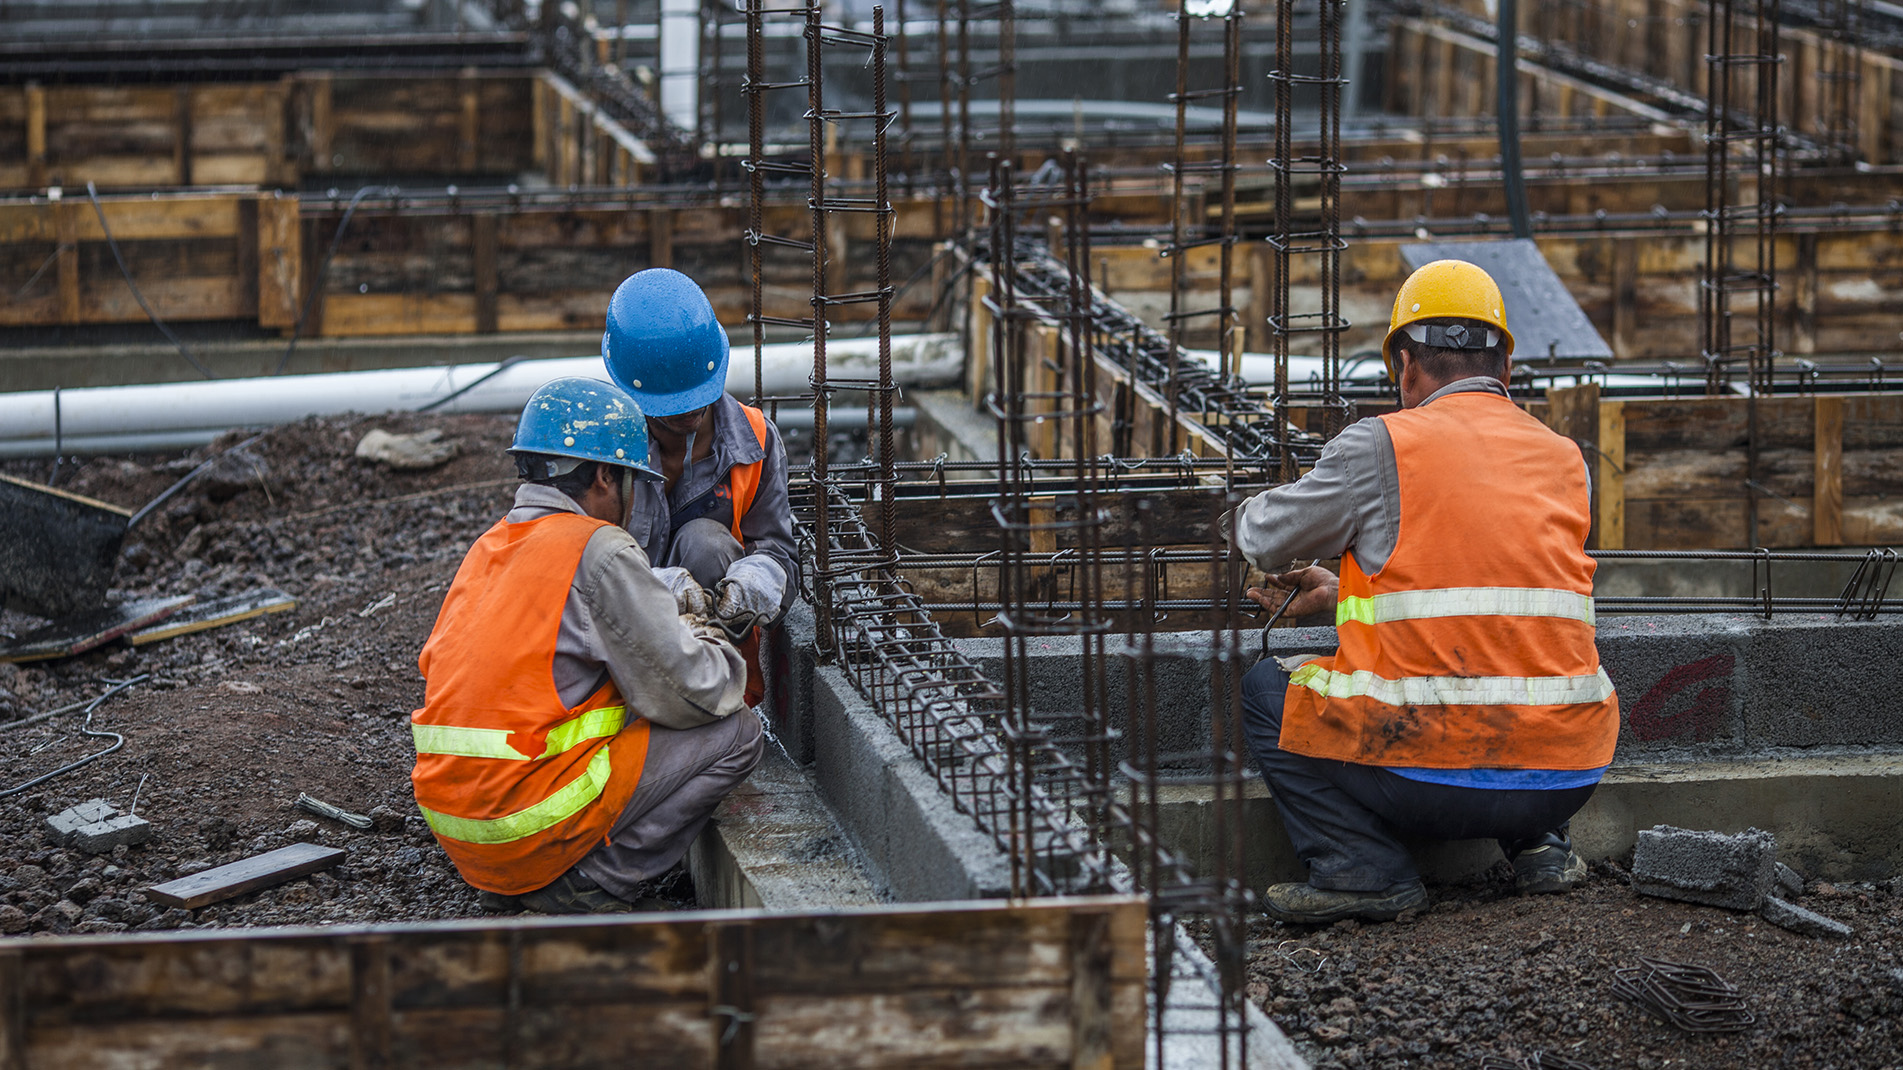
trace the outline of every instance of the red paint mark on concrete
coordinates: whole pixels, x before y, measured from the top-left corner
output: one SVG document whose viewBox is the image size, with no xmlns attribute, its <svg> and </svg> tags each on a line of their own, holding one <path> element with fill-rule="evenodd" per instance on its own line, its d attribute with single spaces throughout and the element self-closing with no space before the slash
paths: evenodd
<svg viewBox="0 0 1903 1070">
<path fill-rule="evenodd" d="M 1731 693 L 1730 679 L 1737 663 L 1734 655 L 1723 653 L 1681 665 L 1670 671 L 1627 711 L 1628 727 L 1638 740 L 1686 739 L 1708 741 L 1714 738 L 1730 705 Z M 1680 693 L 1702 684 L 1709 684 L 1700 688 L 1686 701 L 1674 701 Z"/>
</svg>

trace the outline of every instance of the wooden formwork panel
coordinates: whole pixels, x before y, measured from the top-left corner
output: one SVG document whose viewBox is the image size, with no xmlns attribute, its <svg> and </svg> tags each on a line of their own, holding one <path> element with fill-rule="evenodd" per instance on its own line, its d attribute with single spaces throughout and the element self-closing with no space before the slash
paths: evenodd
<svg viewBox="0 0 1903 1070">
<path fill-rule="evenodd" d="M 1602 398 L 1595 384 L 1549 392 L 1548 401 L 1527 406 L 1557 431 L 1579 441 L 1594 475 L 1594 546 L 1606 549 L 1686 549 L 1882 545 L 1903 541 L 1903 398 L 1896 395 L 1815 395 L 1760 398 L 1756 403 L 1757 468 L 1754 479 L 1748 456 L 1751 402 L 1740 397 L 1616 400 Z M 1758 491 L 1758 529 L 1755 542 L 1747 529 L 1751 482 Z"/>
<path fill-rule="evenodd" d="M 1083 1067 L 1138 1070 L 1144 1059 L 1146 909 L 1140 898 L 1100 897 L 1012 904 L 942 904 L 793 915 L 740 912 L 619 920 L 500 921 L 0 942 L 0 1066 L 15 1070 L 134 1064 L 154 1070 L 200 1066 L 413 1067 L 651 1065 L 677 1067 Z"/>
</svg>

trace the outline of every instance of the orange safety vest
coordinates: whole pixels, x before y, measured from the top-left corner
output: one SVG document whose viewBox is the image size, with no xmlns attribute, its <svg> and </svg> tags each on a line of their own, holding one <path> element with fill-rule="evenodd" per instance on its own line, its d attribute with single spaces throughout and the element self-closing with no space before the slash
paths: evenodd
<svg viewBox="0 0 1903 1070">
<path fill-rule="evenodd" d="M 732 534 L 736 541 L 745 544 L 741 532 L 741 520 L 747 514 L 757 493 L 764 464 L 764 457 L 759 461 L 744 465 L 736 465 L 729 470 L 728 483 L 733 505 Z M 768 442 L 767 419 L 760 410 L 750 406 L 740 405 L 762 449 L 766 449 Z"/>
<path fill-rule="evenodd" d="M 1380 572 L 1368 576 L 1351 552 L 1344 555 L 1337 612 L 1338 652 L 1295 669 L 1289 686 L 1279 745 L 1295 753 L 1362 764 L 1411 767 L 1582 770 L 1609 765 L 1618 736 L 1618 699 L 1596 656 L 1592 595 L 1593 562 L 1582 549 L 1590 526 L 1589 492 L 1577 447 L 1495 393 L 1463 392 L 1382 417 L 1394 445 L 1401 520 L 1395 551 Z"/>
<path fill-rule="evenodd" d="M 546 886 L 604 840 L 640 781 L 648 746 L 649 722 L 626 709 L 612 680 L 572 709 L 563 703 L 553 684 L 552 666 L 562 614 L 585 546 L 605 522 L 577 514 L 558 513 L 518 524 L 500 520 L 468 551 L 418 661 L 426 680 L 425 706 L 411 715 L 417 760 L 411 776 L 418 805 L 440 843 L 470 885 L 502 894 L 517 894 Z"/>
</svg>

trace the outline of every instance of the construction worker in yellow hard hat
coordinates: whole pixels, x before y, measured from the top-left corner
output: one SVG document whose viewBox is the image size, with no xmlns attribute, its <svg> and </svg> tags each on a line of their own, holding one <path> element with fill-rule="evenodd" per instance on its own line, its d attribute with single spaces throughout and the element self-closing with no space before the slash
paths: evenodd
<svg viewBox="0 0 1903 1070">
<path fill-rule="evenodd" d="M 1506 387 L 1513 344 L 1499 287 L 1483 269 L 1464 261 L 1442 259 L 1408 277 L 1397 297 L 1382 352 L 1399 390 L 1402 410 L 1351 425 L 1327 445 L 1310 474 L 1254 496 L 1235 511 L 1231 535 L 1238 549 L 1270 578 L 1249 597 L 1295 616 L 1333 609 L 1340 648 L 1331 657 L 1262 661 L 1243 680 L 1244 730 L 1309 880 L 1271 886 L 1262 896 L 1267 913 L 1284 922 L 1322 924 L 1345 918 L 1387 920 L 1424 905 L 1427 897 L 1400 835 L 1496 839 L 1512 864 L 1521 893 L 1568 891 L 1587 873 L 1567 837 L 1567 826 L 1612 759 L 1618 731 L 1617 699 L 1595 653 L 1591 560 L 1583 551 L 1590 521 L 1588 476 L 1579 449 L 1513 404 Z M 1289 571 L 1289 561 L 1341 557 L 1340 577 L 1317 565 Z"/>
</svg>

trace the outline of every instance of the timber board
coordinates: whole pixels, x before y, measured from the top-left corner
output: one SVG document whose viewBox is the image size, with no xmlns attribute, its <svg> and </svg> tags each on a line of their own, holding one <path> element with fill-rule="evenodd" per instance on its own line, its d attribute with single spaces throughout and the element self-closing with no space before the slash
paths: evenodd
<svg viewBox="0 0 1903 1070">
<path fill-rule="evenodd" d="M 799 1067 L 1142 1067 L 1148 915 L 1141 899 L 1103 897 L 849 909 L 818 915 L 714 912 L 620 918 L 494 919 L 401 925 L 74 937 L 58 941 L 0 940 L 0 1006 L 16 1007 L 6 1038 L 21 1065 L 71 1067 L 131 1062 L 155 1070 L 211 1064 L 309 1067 L 625 1065 Z M 737 976 L 721 968 L 736 953 L 752 966 Z M 750 1027 L 729 1033 L 730 1009 L 750 1017 Z M 722 1051 L 723 1035 L 746 1050 Z"/>
</svg>

